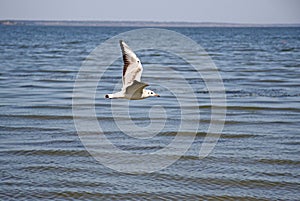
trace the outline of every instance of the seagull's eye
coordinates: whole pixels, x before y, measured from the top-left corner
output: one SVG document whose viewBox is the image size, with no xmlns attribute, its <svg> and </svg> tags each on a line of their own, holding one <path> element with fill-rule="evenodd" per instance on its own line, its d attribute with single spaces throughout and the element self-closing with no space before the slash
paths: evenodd
<svg viewBox="0 0 300 201">
<path fill-rule="evenodd" d="M 139 61 L 138 59 L 137 63 L 141 62 Z"/>
<path fill-rule="evenodd" d="M 153 94 L 153 92 L 150 93 Z"/>
</svg>

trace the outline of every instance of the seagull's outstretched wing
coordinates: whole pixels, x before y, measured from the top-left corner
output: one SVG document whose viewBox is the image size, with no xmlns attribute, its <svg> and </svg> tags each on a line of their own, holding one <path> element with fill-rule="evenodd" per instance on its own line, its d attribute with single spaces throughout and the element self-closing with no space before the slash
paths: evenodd
<svg viewBox="0 0 300 201">
<path fill-rule="evenodd" d="M 123 90 L 127 88 L 126 87 L 132 84 L 134 80 L 138 81 L 139 82 L 141 81 L 141 77 L 143 69 L 142 65 L 139 58 L 136 55 L 128 46 L 124 41 L 120 40 L 120 44 L 122 52 L 124 65 L 123 68 Z"/>
<path fill-rule="evenodd" d="M 125 94 L 129 97 L 131 98 L 129 99 L 138 99 L 142 96 L 143 92 L 143 89 L 148 86 L 149 86 L 148 84 L 134 80 L 132 84 L 126 87 Z"/>
</svg>

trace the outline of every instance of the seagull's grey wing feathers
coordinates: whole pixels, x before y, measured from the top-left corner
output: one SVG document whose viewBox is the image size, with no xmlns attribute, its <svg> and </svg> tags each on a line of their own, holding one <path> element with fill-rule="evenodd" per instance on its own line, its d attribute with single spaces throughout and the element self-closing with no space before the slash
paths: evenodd
<svg viewBox="0 0 300 201">
<path fill-rule="evenodd" d="M 145 87 L 149 86 L 148 84 L 134 80 L 132 84 L 128 86 L 127 87 L 125 91 L 125 94 L 133 99 L 140 98 L 142 96 L 143 90 Z"/>
<path fill-rule="evenodd" d="M 123 69 L 123 89 L 132 84 L 134 80 L 141 81 L 141 77 L 143 69 L 142 65 L 139 59 L 136 55 L 128 46 L 124 41 L 120 40 L 120 45 L 122 52 L 123 60 L 124 64 Z"/>
</svg>

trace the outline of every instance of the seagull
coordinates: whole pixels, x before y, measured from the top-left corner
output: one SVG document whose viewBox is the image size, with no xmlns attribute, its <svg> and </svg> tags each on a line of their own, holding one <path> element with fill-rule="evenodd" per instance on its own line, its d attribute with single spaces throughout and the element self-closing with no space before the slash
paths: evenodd
<svg viewBox="0 0 300 201">
<path fill-rule="evenodd" d="M 112 99 L 120 98 L 124 99 L 135 100 L 139 100 L 144 99 L 150 97 L 160 97 L 159 95 L 150 90 L 145 89 L 145 87 L 149 86 L 148 84 L 141 82 L 141 77 L 143 69 L 140 59 L 135 54 L 124 41 L 120 40 L 120 46 L 122 51 L 123 61 L 124 62 L 122 79 L 123 85 L 122 90 L 119 92 L 113 94 L 109 94 L 105 95 L 105 98 Z"/>
</svg>

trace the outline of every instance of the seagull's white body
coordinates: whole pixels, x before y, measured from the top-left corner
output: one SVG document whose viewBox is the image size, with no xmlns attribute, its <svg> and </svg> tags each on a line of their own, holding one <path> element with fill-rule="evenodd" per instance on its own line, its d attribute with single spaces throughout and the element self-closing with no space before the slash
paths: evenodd
<svg viewBox="0 0 300 201">
<path fill-rule="evenodd" d="M 109 94 L 105 95 L 105 98 L 113 99 L 114 98 L 122 98 L 132 100 L 138 100 L 146 98 L 153 96 L 155 96 L 159 97 L 159 95 L 150 90 L 143 89 L 149 85 L 142 82 L 141 81 L 141 77 L 143 70 L 142 64 L 141 64 L 140 60 L 133 51 L 129 48 L 127 44 L 121 40 L 120 43 L 121 48 L 122 52 L 124 65 L 123 68 L 123 86 L 121 91 L 113 94 Z"/>
</svg>

